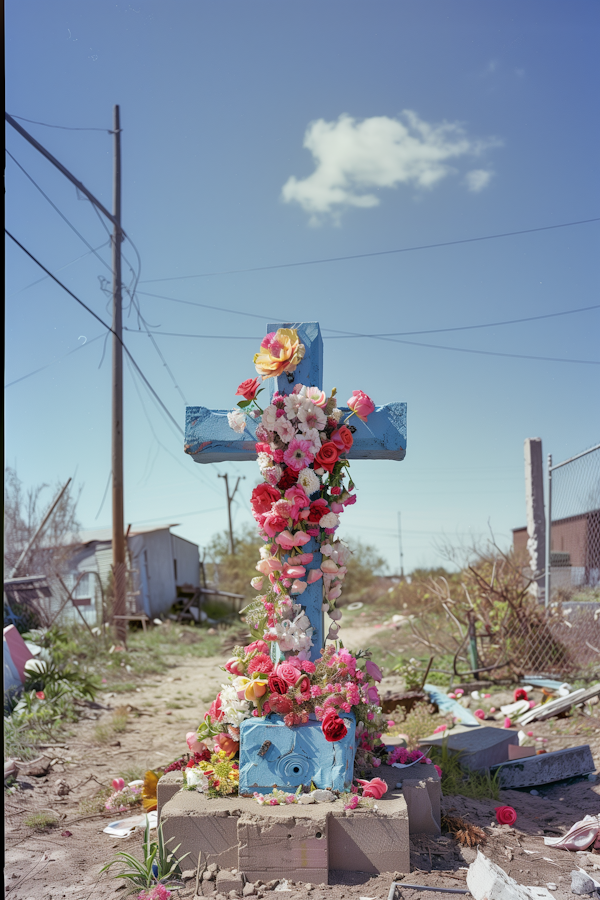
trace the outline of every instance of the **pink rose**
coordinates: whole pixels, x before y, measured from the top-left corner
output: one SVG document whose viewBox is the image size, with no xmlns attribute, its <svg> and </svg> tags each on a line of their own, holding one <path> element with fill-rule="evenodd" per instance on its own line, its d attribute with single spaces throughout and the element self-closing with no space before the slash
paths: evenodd
<svg viewBox="0 0 600 900">
<path fill-rule="evenodd" d="M 295 685 L 301 675 L 300 671 L 294 666 L 287 662 L 283 662 L 278 665 L 275 673 L 289 685 Z"/>
<path fill-rule="evenodd" d="M 186 742 L 190 750 L 195 753 L 197 752 L 200 753 L 207 748 L 205 744 L 199 740 L 196 732 L 190 732 L 186 734 Z"/>
<path fill-rule="evenodd" d="M 480 719 L 485 719 L 485 713 L 482 709 L 478 709 L 474 711 L 475 718 L 476 717 Z"/>
<path fill-rule="evenodd" d="M 368 395 L 361 391 L 353 391 L 352 397 L 347 402 L 348 407 L 363 421 L 366 422 L 368 417 L 375 409 L 375 405 Z"/>
<path fill-rule="evenodd" d="M 113 779 L 112 783 L 112 787 L 113 787 L 115 791 L 119 791 L 123 790 L 125 786 L 125 782 L 123 778 L 120 777 L 118 778 Z"/>
<path fill-rule="evenodd" d="M 377 777 L 370 780 L 357 779 L 359 784 L 363 785 L 363 797 L 370 797 L 376 799 L 381 799 L 388 789 L 387 783 L 380 778 Z"/>
<path fill-rule="evenodd" d="M 504 720 L 503 727 L 508 729 L 512 727 L 512 723 L 510 718 L 507 715 Z"/>
</svg>

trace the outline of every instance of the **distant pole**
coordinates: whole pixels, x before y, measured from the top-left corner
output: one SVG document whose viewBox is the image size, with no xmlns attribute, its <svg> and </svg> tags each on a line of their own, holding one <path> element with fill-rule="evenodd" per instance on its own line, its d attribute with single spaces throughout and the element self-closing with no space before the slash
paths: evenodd
<svg viewBox="0 0 600 900">
<path fill-rule="evenodd" d="M 401 514 L 399 510 L 397 514 L 398 520 L 398 530 L 399 548 L 400 570 L 400 578 L 404 578 L 403 556 L 403 552 L 401 530 Z"/>
<path fill-rule="evenodd" d="M 229 533 L 229 551 L 230 555 L 233 555 L 235 551 L 232 522 L 231 505 L 238 488 L 241 477 L 240 475 L 237 479 L 235 487 L 231 495 L 229 493 L 228 473 L 223 475 L 219 474 L 218 477 L 224 478 L 225 482 L 227 503 Z"/>
<path fill-rule="evenodd" d="M 124 616 L 126 612 L 126 576 L 124 516 L 123 461 L 123 371 L 122 336 L 121 244 L 122 240 L 121 217 L 121 169 L 120 110 L 118 105 L 114 106 L 113 206 L 114 227 L 112 238 L 113 299 L 112 316 L 112 471 L 112 538 L 114 593 L 113 616 Z M 117 639 L 122 641 L 126 639 L 127 624 L 124 619 L 117 619 L 113 622 Z"/>
<path fill-rule="evenodd" d="M 547 486 L 546 528 L 545 569 L 545 607 L 549 608 L 551 597 L 551 536 L 552 514 L 552 455 L 548 454 Z"/>
<path fill-rule="evenodd" d="M 545 564 L 544 560 L 545 546 L 545 527 L 542 440 L 538 438 L 525 439 L 524 448 L 527 526 L 528 538 L 527 544 L 533 581 L 530 588 L 539 601 L 544 590 L 544 576 Z"/>
</svg>

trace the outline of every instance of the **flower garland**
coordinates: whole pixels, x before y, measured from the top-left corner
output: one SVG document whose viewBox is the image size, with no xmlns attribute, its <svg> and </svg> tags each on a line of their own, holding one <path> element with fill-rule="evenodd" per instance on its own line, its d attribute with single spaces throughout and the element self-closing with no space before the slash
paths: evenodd
<svg viewBox="0 0 600 900">
<path fill-rule="evenodd" d="M 345 543 L 335 537 L 343 510 L 356 502 L 355 486 L 349 474 L 347 454 L 353 445 L 355 428 L 350 422 L 353 415 L 365 422 L 376 406 L 363 391 L 354 391 L 347 404 L 350 411 L 346 416 L 337 405 L 335 388 L 328 396 L 317 387 L 296 384 L 289 395 L 277 390 L 264 410 L 259 404 L 260 380 L 254 377 L 240 384 L 235 395 L 243 398 L 227 416 L 231 428 L 239 434 L 246 429 L 248 418 L 255 420 L 257 462 L 264 481 L 252 490 L 251 508 L 264 542 L 251 584 L 260 594 L 241 612 L 257 639 L 245 647 L 236 647 L 225 666 L 229 679 L 214 701 L 198 731 L 198 739 L 214 737 L 217 746 L 226 753 L 237 752 L 241 721 L 253 715 L 280 714 L 287 726 L 306 724 L 311 716 L 319 720 L 326 740 L 336 742 L 348 733 L 343 716 L 353 711 L 357 724 L 357 768 L 380 764 L 381 734 L 385 727 L 376 685 L 382 674 L 362 650 L 355 655 L 337 645 L 341 612 L 336 609 L 351 552 Z M 257 373 L 265 379 L 293 373 L 306 352 L 295 329 L 281 329 L 267 335 L 254 359 Z M 331 622 L 326 639 L 337 643 L 326 645 L 318 659 L 310 661 L 314 629 L 299 600 L 307 587 L 321 581 L 323 596 L 322 612 L 328 612 Z M 316 556 L 306 548 L 313 538 L 322 557 L 319 568 L 307 569 Z"/>
</svg>

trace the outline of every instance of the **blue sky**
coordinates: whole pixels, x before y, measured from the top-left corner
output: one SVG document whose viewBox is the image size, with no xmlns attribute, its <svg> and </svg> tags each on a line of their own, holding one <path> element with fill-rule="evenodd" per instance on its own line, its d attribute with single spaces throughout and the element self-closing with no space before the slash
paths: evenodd
<svg viewBox="0 0 600 900">
<path fill-rule="evenodd" d="M 8 1 L 6 8 L 6 94 L 9 113 L 48 124 L 104 130 L 78 132 L 22 123 L 104 203 L 112 204 L 112 105 L 120 103 L 123 134 L 123 224 L 142 258 L 137 300 L 152 331 L 211 336 L 199 338 L 154 335 L 162 360 L 129 307 L 125 314 L 127 346 L 173 416 L 183 425 L 185 403 L 227 409 L 239 382 L 253 375 L 252 357 L 269 320 L 319 320 L 325 339 L 325 388 L 337 387 L 343 399 L 359 388 L 378 402 L 408 401 L 408 452 L 404 462 L 353 462 L 360 502 L 345 512 L 340 534 L 376 545 L 395 571 L 398 566 L 397 514 L 401 511 L 405 569 L 437 563 L 441 541 L 466 542 L 493 531 L 504 546 L 512 528 L 525 523 L 523 440 L 538 435 L 557 461 L 598 443 L 599 365 L 519 358 L 523 356 L 598 362 L 599 309 L 534 321 L 455 332 L 448 329 L 566 312 L 598 304 L 598 222 L 478 242 L 312 265 L 244 270 L 441 243 L 586 220 L 600 215 L 597 166 L 598 37 L 600 12 L 597 2 L 386 2 L 155 2 Z M 110 346 L 103 358 L 102 327 L 48 279 L 29 286 L 44 274 L 8 240 L 6 275 L 6 458 L 27 485 L 75 477 L 84 486 L 78 511 L 86 529 L 110 525 L 110 496 L 99 510 L 110 470 Z M 125 396 L 126 524 L 179 523 L 177 533 L 202 545 L 227 524 L 221 471 L 244 476 L 234 514 L 237 527 L 251 520 L 247 498 L 259 474 L 252 463 L 200 467 L 183 455 L 181 437 L 126 367 Z M 94 256 L 9 157 L 7 161 L 6 227 L 102 318 L 110 314 L 100 278 L 110 279 L 108 236 L 90 204 L 10 127 L 6 147 L 106 263 Z M 138 266 L 133 246 L 125 243 L 124 278 L 129 285 Z M 365 335 L 434 331 L 389 339 L 335 337 L 334 330 Z"/>
</svg>

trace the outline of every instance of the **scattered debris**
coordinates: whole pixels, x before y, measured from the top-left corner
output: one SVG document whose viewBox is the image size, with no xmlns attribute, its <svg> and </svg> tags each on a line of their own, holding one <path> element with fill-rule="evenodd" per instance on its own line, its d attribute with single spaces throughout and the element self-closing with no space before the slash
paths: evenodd
<svg viewBox="0 0 600 900">
<path fill-rule="evenodd" d="M 441 820 L 441 824 L 452 834 L 461 845 L 471 847 L 475 847 L 480 845 L 484 846 L 488 838 L 482 829 L 468 822 L 460 816 L 444 815 Z"/>
<path fill-rule="evenodd" d="M 469 867 L 467 874 L 467 887 L 475 900 L 542 900 L 542 898 L 551 898 L 547 888 L 534 886 L 529 887 L 521 885 L 507 874 L 503 869 L 494 863 L 480 851 L 478 851 L 477 858 Z"/>
<path fill-rule="evenodd" d="M 600 897 L 600 883 L 591 878 L 582 868 L 571 871 L 571 892 L 578 895 L 593 895 L 598 898 Z"/>
<path fill-rule="evenodd" d="M 580 821 L 574 824 L 568 832 L 563 837 L 545 837 L 544 841 L 545 845 L 574 851 L 580 851 L 588 849 L 593 845 L 600 850 L 600 815 L 593 816 L 587 815 Z"/>
<path fill-rule="evenodd" d="M 574 706 L 578 706 L 600 695 L 600 682 L 587 689 L 579 689 L 570 693 L 565 697 L 560 697 L 541 704 L 535 707 L 520 717 L 519 722 L 522 726 L 531 722 L 544 720 L 567 712 Z"/>
</svg>

